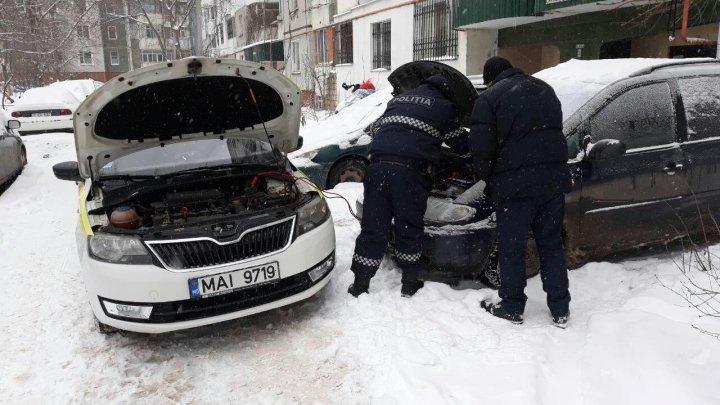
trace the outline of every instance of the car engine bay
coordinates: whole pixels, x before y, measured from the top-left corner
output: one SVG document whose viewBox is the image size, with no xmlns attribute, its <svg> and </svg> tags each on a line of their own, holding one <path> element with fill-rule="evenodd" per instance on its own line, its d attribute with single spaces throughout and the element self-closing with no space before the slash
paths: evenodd
<svg viewBox="0 0 720 405">
<path fill-rule="evenodd" d="M 109 225 L 114 228 L 130 230 L 171 226 L 185 226 L 222 218 L 232 215 L 239 215 L 284 207 L 300 201 L 302 196 L 293 177 L 279 173 L 275 174 L 248 176 L 224 176 L 202 181 L 195 180 L 185 183 L 160 185 L 136 192 L 132 196 L 117 203 L 112 203 L 88 213 L 97 215 L 102 214 L 107 215 Z M 118 198 L 106 198 L 113 201 Z"/>
</svg>

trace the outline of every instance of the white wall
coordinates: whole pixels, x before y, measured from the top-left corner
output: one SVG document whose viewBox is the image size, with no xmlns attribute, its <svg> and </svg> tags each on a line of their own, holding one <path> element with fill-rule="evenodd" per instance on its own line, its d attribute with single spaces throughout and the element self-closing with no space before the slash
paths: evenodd
<svg viewBox="0 0 720 405">
<path fill-rule="evenodd" d="M 409 5 L 353 20 L 353 65 L 336 65 L 337 79 L 337 88 L 338 100 L 343 100 L 346 91 L 340 87 L 342 83 L 359 83 L 370 78 L 378 90 L 389 86 L 387 79 L 391 71 L 413 59 L 413 23 L 414 5 Z M 382 69 L 372 70 L 373 55 L 372 28 L 371 24 L 391 19 L 391 70 Z"/>
</svg>

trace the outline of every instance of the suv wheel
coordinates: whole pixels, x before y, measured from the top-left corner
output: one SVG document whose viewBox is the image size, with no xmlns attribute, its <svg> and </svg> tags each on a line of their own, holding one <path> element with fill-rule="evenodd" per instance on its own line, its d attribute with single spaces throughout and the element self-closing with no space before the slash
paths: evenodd
<svg viewBox="0 0 720 405">
<path fill-rule="evenodd" d="M 334 188 L 337 184 L 345 182 L 363 182 L 367 165 L 364 161 L 358 158 L 350 158 L 342 161 L 336 164 L 331 170 L 328 177 L 328 188 Z"/>
</svg>

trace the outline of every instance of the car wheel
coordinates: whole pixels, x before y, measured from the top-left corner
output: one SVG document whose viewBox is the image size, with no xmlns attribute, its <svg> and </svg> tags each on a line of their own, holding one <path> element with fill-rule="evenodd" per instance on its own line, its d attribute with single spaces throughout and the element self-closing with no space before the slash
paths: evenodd
<svg viewBox="0 0 720 405">
<path fill-rule="evenodd" d="M 345 182 L 363 182 L 367 166 L 366 162 L 358 158 L 350 158 L 342 161 L 336 164 L 331 170 L 328 177 L 328 188 L 334 188 L 337 184 Z"/>
<path fill-rule="evenodd" d="M 113 327 L 106 324 L 102 323 L 95 317 L 94 318 L 94 323 L 96 328 L 101 334 L 106 335 L 114 334 L 118 332 L 119 332 L 119 330 Z"/>
<path fill-rule="evenodd" d="M 492 247 L 488 257 L 478 277 L 481 282 L 491 288 L 496 289 L 500 288 L 500 270 L 498 258 L 498 250 L 497 241 L 495 241 Z M 529 238 L 526 251 L 526 278 L 530 278 L 533 277 L 539 273 L 540 265 L 536 244 L 533 238 Z"/>
</svg>

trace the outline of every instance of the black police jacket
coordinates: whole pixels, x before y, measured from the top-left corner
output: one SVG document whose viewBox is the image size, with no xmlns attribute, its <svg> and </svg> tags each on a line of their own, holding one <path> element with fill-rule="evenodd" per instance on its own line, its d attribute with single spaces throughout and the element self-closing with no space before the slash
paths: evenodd
<svg viewBox="0 0 720 405">
<path fill-rule="evenodd" d="M 541 80 L 525 74 L 519 69 L 508 69 L 500 74 L 489 88 L 479 95 L 471 117 L 472 124 L 469 137 L 469 144 L 476 170 L 480 178 L 488 182 L 490 194 L 496 201 L 517 197 L 535 197 L 570 191 L 570 172 L 567 164 L 568 151 L 563 132 L 561 104 L 551 86 Z"/>
<path fill-rule="evenodd" d="M 383 115 L 376 123 L 373 129 L 373 140 L 370 147 L 370 154 L 373 161 L 386 160 L 421 165 L 439 160 L 442 143 L 445 142 L 456 154 L 467 155 L 469 150 L 467 132 L 460 124 L 458 110 L 448 97 L 449 87 L 445 78 L 440 75 L 436 75 L 427 79 L 419 86 L 393 98 L 389 103 Z"/>
</svg>

